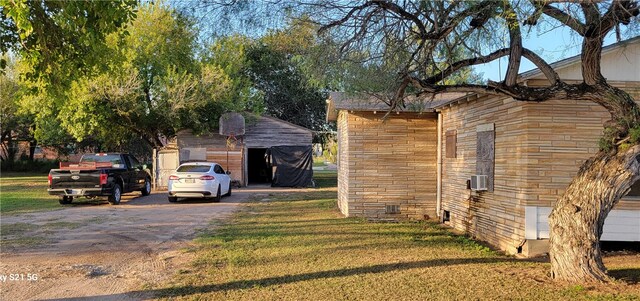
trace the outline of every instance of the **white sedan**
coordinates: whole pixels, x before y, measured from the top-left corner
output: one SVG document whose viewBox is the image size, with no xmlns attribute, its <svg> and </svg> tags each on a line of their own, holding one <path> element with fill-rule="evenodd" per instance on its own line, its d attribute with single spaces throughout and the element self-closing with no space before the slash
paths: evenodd
<svg viewBox="0 0 640 301">
<path fill-rule="evenodd" d="M 215 202 L 219 202 L 222 195 L 231 196 L 231 185 L 230 172 L 226 172 L 219 164 L 210 162 L 190 162 L 181 164 L 174 173 L 170 175 L 168 184 L 169 202 L 175 202 L 180 198 L 210 198 Z"/>
</svg>

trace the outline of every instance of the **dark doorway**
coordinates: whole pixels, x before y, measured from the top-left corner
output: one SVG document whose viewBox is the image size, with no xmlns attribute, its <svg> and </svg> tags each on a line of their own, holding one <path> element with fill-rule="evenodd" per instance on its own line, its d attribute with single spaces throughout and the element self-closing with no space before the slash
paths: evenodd
<svg viewBox="0 0 640 301">
<path fill-rule="evenodd" d="M 248 180 L 249 184 L 260 184 L 271 183 L 272 180 L 270 158 L 267 155 L 267 149 L 263 148 L 249 148 L 248 151 L 248 155 L 247 159 L 248 165 Z"/>
</svg>

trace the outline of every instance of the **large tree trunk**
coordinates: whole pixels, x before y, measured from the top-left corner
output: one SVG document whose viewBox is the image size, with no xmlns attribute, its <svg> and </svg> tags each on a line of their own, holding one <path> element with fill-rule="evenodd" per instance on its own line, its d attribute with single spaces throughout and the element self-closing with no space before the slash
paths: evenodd
<svg viewBox="0 0 640 301">
<path fill-rule="evenodd" d="M 37 147 L 37 142 L 35 139 L 31 139 L 29 142 L 29 161 L 32 162 L 34 161 L 35 157 L 35 151 Z"/>
<path fill-rule="evenodd" d="M 609 212 L 622 197 L 626 195 L 635 181 L 640 178 L 640 146 L 634 146 L 622 151 L 601 151 L 593 158 L 584 163 L 579 172 L 557 203 L 549 217 L 550 231 L 550 255 L 553 278 L 571 282 L 604 282 L 609 281 L 602 259 L 599 242 L 602 234 L 604 222 Z"/>
</svg>

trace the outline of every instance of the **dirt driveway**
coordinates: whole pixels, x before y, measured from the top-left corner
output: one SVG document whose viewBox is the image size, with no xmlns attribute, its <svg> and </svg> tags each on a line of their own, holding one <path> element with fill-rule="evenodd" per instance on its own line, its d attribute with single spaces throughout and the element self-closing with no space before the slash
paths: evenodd
<svg viewBox="0 0 640 301">
<path fill-rule="evenodd" d="M 94 201 L 77 204 L 63 210 L 15 215 L 2 216 L 1 220 L 4 243 L 0 250 L 0 300 L 41 300 L 113 295 L 139 289 L 149 284 L 158 282 L 174 275 L 178 268 L 188 268 L 189 254 L 183 250 L 189 246 L 189 241 L 197 235 L 197 231 L 230 217 L 249 197 L 269 190 L 263 188 L 234 190 L 233 196 L 223 198 L 221 203 L 211 203 L 203 201 L 168 203 L 166 193 L 154 193 L 146 197 L 141 197 L 137 194 L 123 198 L 121 205 L 113 206 L 101 201 Z M 152 296 L 119 294 L 116 300 L 144 299 Z"/>
</svg>

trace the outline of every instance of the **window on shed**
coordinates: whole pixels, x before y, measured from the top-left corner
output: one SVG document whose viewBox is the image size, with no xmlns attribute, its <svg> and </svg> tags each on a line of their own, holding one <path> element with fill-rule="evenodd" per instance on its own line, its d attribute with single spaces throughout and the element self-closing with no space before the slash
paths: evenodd
<svg viewBox="0 0 640 301">
<path fill-rule="evenodd" d="M 495 155 L 495 139 L 494 124 L 489 124 L 481 125 L 477 127 L 477 149 L 476 153 L 477 157 L 476 166 L 476 175 L 487 175 L 487 190 L 491 192 L 494 190 L 494 177 Z"/>
<path fill-rule="evenodd" d="M 457 131 L 455 130 L 450 130 L 445 133 L 446 140 L 446 158 L 456 158 L 457 156 Z"/>
</svg>

